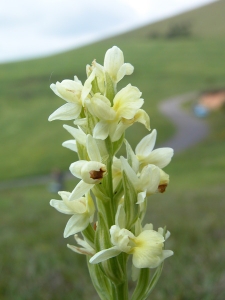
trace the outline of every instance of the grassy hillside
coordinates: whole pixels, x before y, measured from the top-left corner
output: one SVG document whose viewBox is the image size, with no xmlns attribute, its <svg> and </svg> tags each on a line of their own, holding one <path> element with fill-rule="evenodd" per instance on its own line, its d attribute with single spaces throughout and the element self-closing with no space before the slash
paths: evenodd
<svg viewBox="0 0 225 300">
<path fill-rule="evenodd" d="M 194 10 L 189 11 L 167 19 L 155 23 L 136 30 L 131 32 L 130 35 L 136 35 L 136 37 L 149 37 L 153 33 L 157 33 L 158 36 L 168 34 L 171 29 L 174 25 L 185 25 L 189 28 L 191 35 L 196 38 L 201 38 L 212 39 L 219 38 L 223 39 L 225 35 L 224 16 L 225 4 L 225 0 L 220 0 L 204 6 Z"/>
<path fill-rule="evenodd" d="M 85 80 L 85 65 L 95 58 L 102 64 L 105 51 L 113 45 L 119 46 L 124 52 L 126 61 L 132 63 L 135 68 L 134 74 L 126 78 L 123 84 L 130 82 L 139 87 L 145 100 L 145 108 L 151 116 L 152 126 L 158 128 L 160 142 L 173 133 L 173 129 L 169 122 L 159 117 L 157 106 L 158 102 L 167 97 L 189 91 L 224 85 L 225 71 L 224 65 L 225 57 L 225 39 L 219 37 L 217 26 L 213 26 L 213 21 L 208 22 L 213 18 L 214 24 L 220 24 L 220 28 L 224 28 L 224 19 L 221 12 L 225 6 L 225 2 L 221 1 L 185 14 L 181 17 L 199 21 L 193 22 L 193 35 L 188 38 L 183 37 L 171 39 L 164 38 L 150 39 L 147 33 L 151 32 L 152 28 L 161 30 L 162 25 L 167 28 L 171 22 L 177 22 L 177 17 L 154 24 L 132 32 L 65 53 L 45 58 L 9 64 L 2 64 L 0 70 L 1 94 L 0 127 L 1 125 L 0 138 L 3 145 L 0 149 L 0 179 L 6 179 L 50 172 L 52 168 L 56 166 L 65 170 L 74 159 L 73 155 L 60 146 L 63 141 L 71 137 L 62 128 L 62 122 L 48 123 L 47 117 L 64 102 L 54 95 L 49 87 L 50 83 L 54 82 L 77 75 L 81 80 Z M 140 125 L 137 129 L 141 135 L 145 135 L 145 131 Z M 135 136 L 130 133 L 136 144 Z"/>
</svg>

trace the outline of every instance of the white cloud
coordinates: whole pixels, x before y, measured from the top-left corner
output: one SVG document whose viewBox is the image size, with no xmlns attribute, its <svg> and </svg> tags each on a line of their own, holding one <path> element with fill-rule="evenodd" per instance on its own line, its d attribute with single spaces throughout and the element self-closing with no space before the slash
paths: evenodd
<svg viewBox="0 0 225 300">
<path fill-rule="evenodd" d="M 45 55 L 77 46 L 104 37 L 108 34 L 118 33 L 132 27 L 156 20 L 205 3 L 212 2 L 212 0 L 157 0 L 159 1 L 151 0 L 94 0 L 40 0 L 36 1 L 24 0 L 1 0 L 0 21 L 0 61 L 23 59 L 41 55 Z"/>
</svg>

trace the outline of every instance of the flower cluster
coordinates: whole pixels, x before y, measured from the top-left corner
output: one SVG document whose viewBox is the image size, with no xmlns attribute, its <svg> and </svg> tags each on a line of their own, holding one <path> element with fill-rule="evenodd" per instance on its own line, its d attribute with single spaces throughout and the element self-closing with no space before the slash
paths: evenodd
<svg viewBox="0 0 225 300">
<path fill-rule="evenodd" d="M 141 225 L 146 214 L 148 201 L 147 197 L 157 193 L 164 193 L 169 182 L 169 175 L 164 172 L 163 168 L 169 164 L 173 155 L 173 150 L 169 148 L 154 149 L 157 133 L 155 129 L 138 143 L 134 151 L 125 138 L 125 130 L 136 122 L 142 123 L 149 131 L 150 127 L 149 115 L 142 109 L 144 101 L 138 88 L 129 84 L 117 92 L 117 83 L 126 75 L 131 75 L 134 69 L 132 65 L 124 62 L 123 52 L 115 46 L 106 52 L 103 66 L 95 61 L 86 67 L 87 79 L 83 84 L 75 75 L 74 80 L 64 80 L 50 86 L 54 93 L 67 102 L 50 115 L 49 120 L 73 120 L 74 126 L 64 125 L 65 129 L 72 135 L 72 139 L 64 142 L 63 146 L 78 153 L 79 160 L 70 165 L 70 172 L 81 180 L 71 192 L 62 191 L 58 193 L 63 200 L 51 200 L 49 204 L 60 212 L 72 215 L 67 224 L 64 233 L 64 238 L 74 234 L 79 246 L 67 245 L 72 251 L 89 256 L 89 268 L 94 286 L 102 299 L 109 299 L 105 296 L 113 286 L 119 286 L 127 282 L 126 266 L 128 257 L 132 255 L 133 269 L 160 268 L 164 259 L 174 254 L 171 250 L 165 250 L 165 241 L 171 233 L 161 228 L 155 231 L 152 224 Z M 124 144 L 126 149 L 126 157 L 116 157 L 117 153 Z M 139 279 L 137 285 L 136 296 L 141 284 Z M 79 238 L 77 233 L 82 233 L 83 239 Z M 126 296 L 121 294 L 122 299 Z"/>
</svg>

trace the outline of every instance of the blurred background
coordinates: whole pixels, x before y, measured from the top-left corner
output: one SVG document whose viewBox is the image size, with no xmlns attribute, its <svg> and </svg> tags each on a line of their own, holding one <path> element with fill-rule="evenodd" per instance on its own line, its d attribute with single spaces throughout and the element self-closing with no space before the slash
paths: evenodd
<svg viewBox="0 0 225 300">
<path fill-rule="evenodd" d="M 152 129 L 157 128 L 158 135 L 156 148 L 165 145 L 174 147 L 175 155 L 171 163 L 165 170 L 170 176 L 170 184 L 165 194 L 152 196 L 149 201 L 149 210 L 146 221 L 153 223 L 155 227 L 166 225 L 172 235 L 166 246 L 176 254 L 165 262 L 163 273 L 152 295 L 153 299 L 189 300 L 190 299 L 225 300 L 225 236 L 224 232 L 225 150 L 225 1 L 174 1 L 140 1 L 117 0 L 111 1 L 97 1 L 48 0 L 35 2 L 8 0 L 1 4 L 0 19 L 0 127 L 0 191 L 1 195 L 0 208 L 0 300 L 12 300 L 44 299 L 49 300 L 98 299 L 89 278 L 85 258 L 74 253 L 66 247 L 67 243 L 74 244 L 73 238 L 63 239 L 63 231 L 68 217 L 57 212 L 49 206 L 50 198 L 58 199 L 57 189 L 72 190 L 77 182 L 67 175 L 68 166 L 77 159 L 75 154 L 60 145 L 71 137 L 62 127 L 62 121 L 47 122 L 48 116 L 57 108 L 63 104 L 63 100 L 53 94 L 49 87 L 51 83 L 65 79 L 72 79 L 75 74 L 82 82 L 86 79 L 85 65 L 96 59 L 102 65 L 106 50 L 116 44 L 124 52 L 125 60 L 134 66 L 134 73 L 121 81 L 120 88 L 130 83 L 141 90 L 145 101 L 144 108 L 150 116 Z M 127 138 L 134 147 L 147 132 L 143 126 L 135 125 L 127 132 Z"/>
</svg>

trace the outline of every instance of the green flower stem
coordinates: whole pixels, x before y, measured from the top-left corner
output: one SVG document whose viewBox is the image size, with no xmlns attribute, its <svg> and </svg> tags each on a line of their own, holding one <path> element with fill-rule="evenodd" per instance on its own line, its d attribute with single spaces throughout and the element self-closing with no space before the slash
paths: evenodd
<svg viewBox="0 0 225 300">
<path fill-rule="evenodd" d="M 128 255 L 125 253 L 121 253 L 117 258 L 122 269 L 124 273 L 124 278 L 125 280 L 119 285 L 112 287 L 114 288 L 115 298 L 114 298 L 115 300 L 119 299 L 128 300 L 128 284 L 127 267 L 127 263 Z"/>
<path fill-rule="evenodd" d="M 99 212 L 103 215 L 105 220 L 107 223 L 107 230 L 109 230 L 112 225 L 113 225 L 115 221 L 114 220 L 114 215 L 112 213 L 111 201 L 109 201 L 105 202 L 105 201 L 99 198 L 96 198 L 97 208 L 98 206 L 98 212 Z"/>
<path fill-rule="evenodd" d="M 163 263 L 161 263 L 156 270 L 153 275 L 149 283 L 150 275 L 150 270 L 146 268 L 140 270 L 139 280 L 138 280 L 136 288 L 132 296 L 131 300 L 143 300 L 147 299 L 147 298 L 155 286 L 158 281 L 162 271 L 163 267 Z"/>
<path fill-rule="evenodd" d="M 89 257 L 87 257 L 87 263 L 88 267 L 92 282 L 99 296 L 102 300 L 113 300 L 112 295 L 112 286 L 111 282 L 103 273 L 99 265 L 94 265 L 89 263 Z"/>
<path fill-rule="evenodd" d="M 128 293 L 127 282 L 125 282 L 119 285 L 113 285 L 113 290 L 112 288 L 113 294 L 113 300 L 128 300 Z"/>
<path fill-rule="evenodd" d="M 124 300 L 128 300 L 128 286 L 127 269 L 127 263 L 128 255 L 124 253 L 121 253 L 117 258 L 118 262 L 120 265 L 124 273 L 124 280 L 121 284 L 117 285 L 113 285 L 113 292 L 114 300 L 119 300 L 123 299 Z"/>
<path fill-rule="evenodd" d="M 113 225 L 115 224 L 115 220 L 116 208 L 117 210 L 115 201 L 113 201 L 113 181 L 112 172 L 113 154 L 113 146 L 111 141 L 109 137 L 108 137 L 105 142 L 106 148 L 109 156 L 106 164 L 107 170 L 106 184 L 106 188 L 107 194 L 110 199 L 109 203 L 106 203 L 107 207 L 106 210 L 110 210 L 111 214 L 111 217 L 108 223 L 109 228 Z"/>
</svg>

